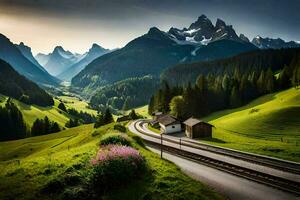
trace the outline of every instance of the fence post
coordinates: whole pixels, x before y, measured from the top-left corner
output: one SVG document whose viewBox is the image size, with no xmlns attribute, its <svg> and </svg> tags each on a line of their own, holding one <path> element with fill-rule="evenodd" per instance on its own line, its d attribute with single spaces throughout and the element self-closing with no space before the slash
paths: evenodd
<svg viewBox="0 0 300 200">
<path fill-rule="evenodd" d="M 179 140 L 180 148 L 181 150 L 181 137 Z"/>
<path fill-rule="evenodd" d="M 163 134 L 161 132 L 161 160 L 163 156 L 163 141 L 162 138 L 163 140 L 162 136 Z"/>
</svg>

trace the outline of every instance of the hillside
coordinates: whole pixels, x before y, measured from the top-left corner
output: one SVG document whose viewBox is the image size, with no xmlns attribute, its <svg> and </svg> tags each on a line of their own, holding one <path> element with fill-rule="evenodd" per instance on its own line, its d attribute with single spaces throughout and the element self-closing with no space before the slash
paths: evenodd
<svg viewBox="0 0 300 200">
<path fill-rule="evenodd" d="M 173 164 L 165 160 L 160 159 L 159 155 L 154 154 L 144 147 L 138 137 L 128 133 L 133 146 L 141 152 L 145 159 L 149 168 L 142 177 L 120 187 L 107 191 L 103 194 L 97 194 L 97 188 L 91 187 L 89 177 L 91 173 L 91 167 L 90 160 L 96 153 L 100 139 L 106 133 L 116 132 L 113 128 L 114 123 L 107 125 L 95 130 L 92 124 L 74 128 L 53 134 L 8 142 L 0 142 L 0 198 L 3 199 L 15 198 L 20 199 L 87 199 L 128 199 L 132 200 L 145 198 L 150 199 L 180 199 L 183 197 L 190 199 L 222 199 L 219 195 L 201 183 L 193 180 L 185 175 Z M 186 189 L 182 191 L 182 185 L 185 185 Z"/>
<path fill-rule="evenodd" d="M 59 80 L 53 77 L 47 72 L 44 71 L 44 70 L 37 66 L 25 57 L 21 52 L 8 38 L 1 34 L 0 35 L 0 58 L 10 64 L 19 74 L 23 75 L 30 80 L 31 80 L 37 83 L 47 85 L 57 85 L 59 82 Z"/>
<path fill-rule="evenodd" d="M 208 121 L 216 127 L 213 134 L 214 139 L 210 143 L 226 147 L 257 153 L 298 161 L 300 161 L 300 91 L 296 89 L 292 88 L 287 90 L 263 96 L 253 101 L 247 105 L 236 109 L 227 110 L 214 113 L 204 118 L 205 121 Z"/>
<path fill-rule="evenodd" d="M 262 70 L 262 69 L 266 70 L 269 68 L 275 71 L 281 70 L 286 65 L 290 65 L 293 60 L 299 56 L 300 52 L 300 47 L 295 49 L 286 49 L 274 50 L 270 49 L 266 50 L 258 50 L 246 53 L 243 53 L 229 58 L 223 59 L 204 62 L 199 62 L 180 64 L 171 67 L 163 71 L 161 75 L 161 79 L 164 80 L 173 85 L 182 85 L 195 82 L 197 77 L 201 74 L 204 75 L 212 74 L 213 75 L 222 75 L 226 73 L 232 75 L 237 69 L 239 73 L 244 73 Z"/>
<path fill-rule="evenodd" d="M 144 105 L 148 103 L 151 97 L 159 86 L 159 79 L 155 78 L 151 76 L 146 76 L 139 78 L 129 78 L 115 83 L 111 85 L 105 86 L 97 90 L 90 100 L 90 103 L 92 107 L 97 109 L 103 107 L 109 106 L 114 109 L 121 110 L 125 110 Z"/>
<path fill-rule="evenodd" d="M 54 121 L 58 123 L 61 127 L 64 127 L 66 122 L 68 121 L 70 117 L 68 114 L 64 113 L 57 108 L 58 104 L 56 100 L 54 106 L 49 106 L 45 107 L 34 105 L 28 105 L 21 102 L 17 100 L 13 99 L 13 101 L 21 111 L 25 120 L 26 123 L 30 126 L 32 126 L 33 122 L 38 118 L 43 118 L 46 116 L 52 121 Z M 2 107 L 5 103 L 8 97 L 0 94 L 0 104 Z"/>
<path fill-rule="evenodd" d="M 87 109 L 88 105 L 85 101 L 79 100 L 79 99 L 75 97 L 65 96 L 58 96 L 60 97 L 54 99 L 54 105 L 45 107 L 34 105 L 28 105 L 21 102 L 17 100 L 13 99 L 13 101 L 18 107 L 21 111 L 27 124 L 30 126 L 32 125 L 34 121 L 38 118 L 43 118 L 46 116 L 52 121 L 54 121 L 58 123 L 61 127 L 65 127 L 65 123 L 73 117 L 57 108 L 60 102 L 59 100 L 63 101 L 67 109 L 73 108 L 80 112 L 80 111 L 89 113 L 93 115 L 97 115 L 97 111 L 88 108 Z M 5 104 L 6 100 L 8 97 L 0 94 L 0 106 Z"/>
<path fill-rule="evenodd" d="M 93 88 L 107 84 L 109 84 L 131 77 L 141 77 L 149 74 L 158 76 L 160 74 L 161 70 L 169 66 L 177 63 L 185 56 L 187 52 L 190 52 L 195 48 L 190 45 L 179 45 L 171 39 L 163 32 L 156 28 L 151 28 L 148 33 L 130 42 L 123 48 L 102 56 L 91 62 L 88 66 L 72 79 L 72 85 L 78 87 L 88 87 Z"/>
<path fill-rule="evenodd" d="M 54 104 L 53 98 L 36 84 L 21 75 L 12 68 L 9 64 L 4 61 L 0 59 L 0 94 L 3 94 L 12 97 L 21 101 L 28 104 L 34 104 L 42 106 L 49 106 Z"/>
</svg>

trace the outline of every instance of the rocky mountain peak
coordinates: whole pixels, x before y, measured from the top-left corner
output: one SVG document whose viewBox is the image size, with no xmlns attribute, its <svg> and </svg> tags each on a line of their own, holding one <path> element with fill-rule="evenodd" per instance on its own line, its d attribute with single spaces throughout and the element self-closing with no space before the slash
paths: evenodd
<svg viewBox="0 0 300 200">
<path fill-rule="evenodd" d="M 222 20 L 218 18 L 216 22 L 216 26 L 214 26 L 218 29 L 219 28 L 225 28 L 226 27 L 226 23 Z"/>
<path fill-rule="evenodd" d="M 204 28 L 208 29 L 213 28 L 213 25 L 210 19 L 209 19 L 204 15 L 202 15 L 198 17 L 197 21 L 196 21 L 189 26 L 188 30 L 196 29 L 200 29 Z"/>
<path fill-rule="evenodd" d="M 239 37 L 242 41 L 246 42 L 250 42 L 251 41 L 247 38 L 249 37 L 247 37 L 243 34 L 240 34 Z"/>
</svg>

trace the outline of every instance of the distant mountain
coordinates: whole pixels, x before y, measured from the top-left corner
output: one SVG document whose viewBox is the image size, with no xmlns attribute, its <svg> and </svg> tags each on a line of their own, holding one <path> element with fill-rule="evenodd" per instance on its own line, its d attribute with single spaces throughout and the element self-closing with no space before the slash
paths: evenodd
<svg viewBox="0 0 300 200">
<path fill-rule="evenodd" d="M 14 98 L 23 102 L 23 103 L 30 104 L 34 104 L 42 106 L 49 106 L 54 104 L 53 98 L 47 93 L 37 85 L 18 73 L 6 62 L 0 59 L 0 93 L 7 96 Z"/>
<path fill-rule="evenodd" d="M 149 74 L 158 76 L 163 69 L 177 63 L 194 49 L 194 46 L 190 45 L 180 45 L 170 38 L 168 34 L 154 27 L 149 30 L 147 34 L 137 38 L 130 42 L 123 48 L 104 55 L 94 60 L 72 79 L 72 85 L 76 87 L 88 87 L 93 88 L 107 84 L 109 84 L 131 77 L 141 77 Z"/>
<path fill-rule="evenodd" d="M 16 44 L 16 46 L 26 58 L 30 61 L 35 65 L 41 69 L 42 70 L 46 72 L 46 71 L 38 62 L 33 56 L 32 51 L 31 53 L 31 48 L 27 46 L 22 42 L 20 44 Z"/>
<path fill-rule="evenodd" d="M 253 44 L 262 49 L 273 49 L 290 48 L 299 48 L 300 46 L 300 44 L 294 41 L 291 41 L 287 42 L 279 38 L 275 39 L 269 38 L 263 38 L 259 36 L 256 36 L 252 41 Z"/>
<path fill-rule="evenodd" d="M 254 45 L 241 39 L 230 31 L 230 27 L 224 26 L 220 19 L 216 26 L 228 33 L 228 37 L 222 37 L 217 34 L 205 44 L 202 38 L 199 43 L 176 39 L 172 34 L 164 32 L 155 27 L 151 28 L 146 34 L 131 41 L 123 48 L 102 56 L 96 59 L 88 65 L 78 74 L 72 79 L 72 85 L 76 87 L 86 87 L 91 89 L 94 88 L 132 77 L 141 77 L 147 75 L 159 76 L 162 71 L 166 68 L 179 63 L 192 62 L 202 60 L 210 60 L 232 56 L 240 53 L 257 49 Z M 208 20 L 200 27 L 207 27 L 208 30 L 216 28 L 211 26 Z M 190 29 L 199 27 L 196 22 L 190 26 Z M 193 36 L 194 40 L 197 41 L 196 36 Z M 203 32 L 201 34 L 207 34 L 209 33 Z M 203 15 L 200 19 L 204 19 Z"/>
<path fill-rule="evenodd" d="M 31 57 L 27 53 L 23 53 L 27 51 L 20 52 L 19 47 L 15 46 L 8 38 L 1 34 L 0 35 L 0 58 L 10 64 L 16 71 L 22 75 L 26 76 L 29 79 L 37 83 L 42 84 L 51 85 L 55 85 L 59 83 L 59 80 L 53 77 L 38 66 L 37 66 L 31 61 L 26 57 Z M 24 54 L 26 54 L 25 58 Z"/>
<path fill-rule="evenodd" d="M 48 60 L 49 60 L 50 54 L 48 54 L 38 53 L 35 57 L 35 58 L 38 62 L 39 64 L 43 66 L 47 64 Z"/>
<path fill-rule="evenodd" d="M 225 39 L 230 40 L 240 41 L 245 41 L 243 37 L 243 39 L 237 36 L 236 32 L 235 31 L 231 25 L 226 25 L 226 23 L 220 19 L 217 19 L 215 27 L 212 23 L 211 20 L 206 17 L 205 15 L 201 15 L 196 22 L 192 23 L 188 28 L 179 29 L 175 28 L 171 28 L 168 32 L 168 34 L 179 42 L 181 42 L 206 45 L 207 44 L 211 42 Z"/>
<path fill-rule="evenodd" d="M 59 46 L 58 46 L 54 48 L 53 52 L 47 55 L 39 54 L 37 57 L 38 60 L 43 63 L 47 60 L 46 64 L 43 65 L 43 66 L 48 72 L 54 76 L 56 76 L 63 72 L 71 66 L 76 63 L 80 61 L 85 55 L 75 54 L 73 54 L 69 51 L 64 50 L 63 47 Z"/>
<path fill-rule="evenodd" d="M 87 53 L 83 54 L 86 55 L 78 62 L 72 65 L 64 71 L 57 76 L 59 78 L 62 80 L 67 80 L 69 81 L 77 74 L 82 70 L 91 62 L 98 57 L 110 52 L 110 50 L 109 49 L 105 49 L 102 47 L 94 43 Z"/>
</svg>

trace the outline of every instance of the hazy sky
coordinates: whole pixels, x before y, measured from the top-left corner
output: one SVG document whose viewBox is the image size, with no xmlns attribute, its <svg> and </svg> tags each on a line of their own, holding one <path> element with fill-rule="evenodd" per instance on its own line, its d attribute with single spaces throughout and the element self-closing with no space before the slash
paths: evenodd
<svg viewBox="0 0 300 200">
<path fill-rule="evenodd" d="M 251 39 L 257 35 L 273 37 L 280 37 L 286 40 L 300 40 L 300 0 L 247 0 L 249 1 L 228 0 L 112 0 L 0 0 L 0 32 L 10 38 L 13 42 L 18 43 L 22 41 L 31 47 L 34 53 L 42 52 L 45 53 L 52 51 L 55 46 L 60 45 L 69 50 L 81 53 L 85 52 L 93 43 L 97 43 L 102 46 L 108 48 L 122 47 L 131 40 L 147 32 L 150 27 L 156 26 L 166 32 L 171 26 L 180 28 L 187 27 L 193 22 L 202 14 L 206 15 L 215 23 L 216 18 L 221 18 L 227 23 L 233 25 L 237 33 L 243 33 Z"/>
</svg>

